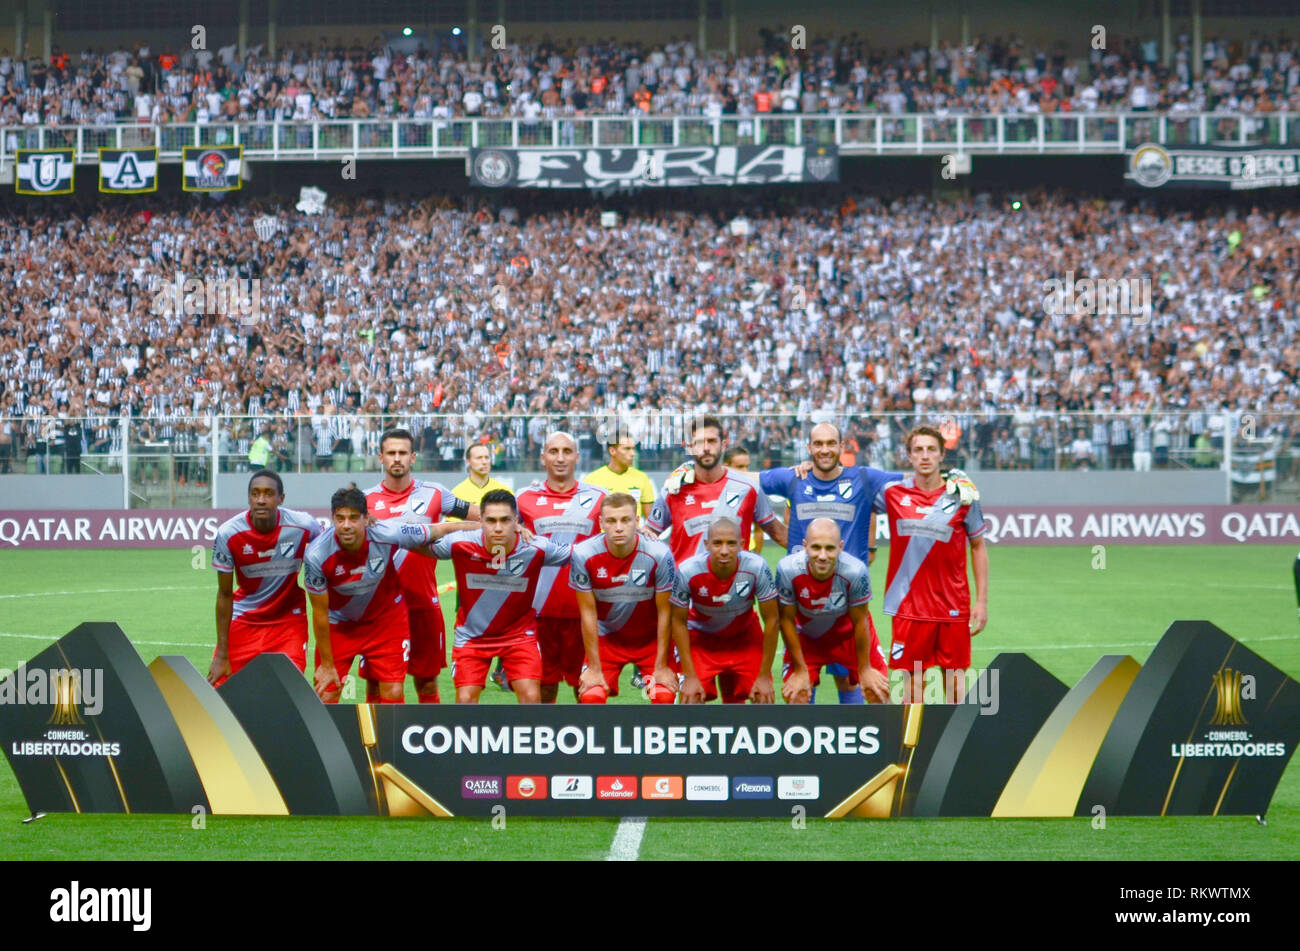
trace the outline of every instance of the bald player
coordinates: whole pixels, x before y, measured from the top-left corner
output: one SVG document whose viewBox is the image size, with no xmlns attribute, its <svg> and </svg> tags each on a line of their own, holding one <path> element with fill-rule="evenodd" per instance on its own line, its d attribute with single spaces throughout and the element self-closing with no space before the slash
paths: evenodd
<svg viewBox="0 0 1300 951">
<path fill-rule="evenodd" d="M 785 643 L 799 642 L 804 655 L 799 659 L 791 650 L 786 650 L 784 698 L 793 703 L 810 702 L 822 666 L 834 663 L 849 671 L 850 682 L 863 685 L 867 697 L 873 701 L 889 702 L 888 666 L 867 608 L 872 592 L 867 564 L 846 552 L 837 523 L 829 518 L 818 517 L 807 526 L 802 549 L 785 557 L 778 563 L 776 575 L 782 633 Z"/>
<path fill-rule="evenodd" d="M 724 703 L 773 703 L 775 698 L 771 670 L 779 633 L 777 594 L 772 574 L 762 556 L 743 550 L 741 522 L 734 515 L 718 515 L 703 531 L 705 549 L 679 563 L 670 602 L 671 633 L 684 679 L 680 691 L 681 703 L 701 703 L 721 696 Z M 786 644 L 801 662 L 798 639 Z M 761 610 L 762 623 L 754 612 L 755 604 Z"/>
<path fill-rule="evenodd" d="M 578 450 L 576 441 L 570 434 L 556 431 L 548 435 L 542 447 L 541 461 L 546 473 L 545 479 L 532 484 L 517 495 L 519 521 L 526 529 L 566 549 L 598 534 L 602 500 L 607 493 L 603 488 L 578 481 L 576 477 Z M 567 683 L 577 696 L 585 655 L 578 606 L 570 581 L 568 565 L 543 566 L 537 582 L 534 606 L 537 616 L 537 639 L 542 655 L 541 702 L 555 703 L 560 683 Z"/>
</svg>

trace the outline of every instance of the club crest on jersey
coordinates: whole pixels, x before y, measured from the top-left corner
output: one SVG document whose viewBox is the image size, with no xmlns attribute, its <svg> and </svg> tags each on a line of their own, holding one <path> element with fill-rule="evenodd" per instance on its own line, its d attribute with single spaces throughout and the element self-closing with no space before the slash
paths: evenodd
<svg viewBox="0 0 1300 951">
<path fill-rule="evenodd" d="M 741 580 L 736 583 L 735 589 L 737 597 L 742 598 L 747 598 L 752 590 L 752 582 L 749 580 Z"/>
<path fill-rule="evenodd" d="M 519 558 L 511 558 L 506 561 L 504 568 L 505 572 L 513 576 L 518 576 L 523 573 L 525 566 L 524 560 Z"/>
<path fill-rule="evenodd" d="M 284 558 L 292 557 L 296 544 L 292 542 L 287 543 L 284 543 L 279 546 L 280 555 Z"/>
<path fill-rule="evenodd" d="M 628 584 L 635 586 L 642 586 L 646 584 L 647 578 L 647 572 L 645 568 L 631 570 L 628 577 Z"/>
<path fill-rule="evenodd" d="M 940 510 L 946 514 L 951 514 L 958 507 L 958 500 L 949 495 L 945 495 L 939 505 Z"/>
<path fill-rule="evenodd" d="M 379 573 L 385 560 L 383 556 L 379 556 L 375 557 L 371 557 L 368 561 L 368 567 L 371 573 Z"/>
<path fill-rule="evenodd" d="M 422 515 L 427 507 L 427 500 L 420 499 L 418 500 L 412 500 L 409 506 L 408 505 L 409 512 L 418 515 Z"/>
<path fill-rule="evenodd" d="M 849 482 L 840 482 L 838 485 L 838 493 L 840 497 L 847 500 L 852 497 L 853 491 L 852 484 Z"/>
<path fill-rule="evenodd" d="M 845 593 L 841 591 L 837 591 L 831 593 L 828 599 L 828 606 L 833 609 L 840 609 L 844 607 L 846 600 Z"/>
<path fill-rule="evenodd" d="M 595 502 L 596 496 L 594 495 L 579 496 L 578 501 L 581 508 L 590 510 Z"/>
<path fill-rule="evenodd" d="M 739 505 L 741 497 L 741 493 L 733 493 L 726 496 L 725 503 L 728 507 L 734 509 Z"/>
<path fill-rule="evenodd" d="M 898 660 L 903 656 L 905 645 L 903 642 L 896 642 L 891 645 L 890 655 L 892 660 Z"/>
</svg>

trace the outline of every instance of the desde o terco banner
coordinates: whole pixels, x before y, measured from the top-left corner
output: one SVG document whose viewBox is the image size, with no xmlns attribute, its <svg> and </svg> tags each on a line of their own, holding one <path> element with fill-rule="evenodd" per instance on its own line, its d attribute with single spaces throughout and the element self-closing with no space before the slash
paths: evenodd
<svg viewBox="0 0 1300 951">
<path fill-rule="evenodd" d="M 1300 186 L 1300 149 L 1275 147 L 1230 147 L 1209 146 L 1190 148 L 1169 148 L 1153 143 L 1145 143 L 1129 153 L 1125 178 L 1130 184 L 1147 188 L 1175 187 L 1228 190 L 1249 190 L 1263 188 Z"/>
</svg>

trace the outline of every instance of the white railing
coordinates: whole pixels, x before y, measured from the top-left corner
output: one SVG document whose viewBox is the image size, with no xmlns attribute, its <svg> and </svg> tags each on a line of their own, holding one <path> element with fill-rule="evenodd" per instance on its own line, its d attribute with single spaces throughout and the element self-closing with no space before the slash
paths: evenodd
<svg viewBox="0 0 1300 951">
<path fill-rule="evenodd" d="M 1292 146 L 1300 144 L 1299 114 L 1084 113 L 951 115 L 917 114 L 891 115 L 844 113 L 708 117 L 603 115 L 540 120 L 467 118 L 447 119 L 348 119 L 305 122 L 235 122 L 9 127 L 0 128 L 0 159 L 9 163 L 17 149 L 74 148 L 77 163 L 97 163 L 99 148 L 157 147 L 162 162 L 180 162 L 184 146 L 243 145 L 247 157 L 265 160 L 325 160 L 348 156 L 411 159 L 464 157 L 471 147 L 529 148 L 772 145 L 835 145 L 845 154 L 1119 154 L 1147 141 L 1173 146 L 1231 145 Z"/>
</svg>

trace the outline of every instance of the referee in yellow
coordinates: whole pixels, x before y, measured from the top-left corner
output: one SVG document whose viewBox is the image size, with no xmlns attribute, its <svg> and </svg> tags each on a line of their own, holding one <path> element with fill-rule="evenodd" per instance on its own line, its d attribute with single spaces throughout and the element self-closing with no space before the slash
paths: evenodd
<svg viewBox="0 0 1300 951">
<path fill-rule="evenodd" d="M 628 494 L 638 501 L 641 515 L 647 516 L 655 499 L 654 487 L 645 472 L 634 467 L 636 452 L 636 441 L 620 426 L 608 438 L 606 447 L 609 458 L 608 464 L 597 469 L 583 477 L 582 481 L 607 489 L 612 493 L 620 492 Z"/>
<path fill-rule="evenodd" d="M 482 498 L 487 492 L 497 489 L 508 489 L 504 484 L 490 476 L 492 465 L 492 458 L 489 446 L 482 443 L 473 443 L 465 451 L 464 456 L 468 471 L 468 477 L 452 488 L 452 492 L 455 497 L 473 505 L 479 505 Z"/>
</svg>

